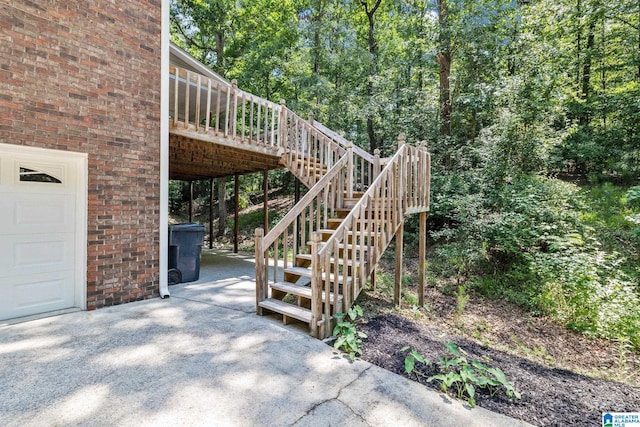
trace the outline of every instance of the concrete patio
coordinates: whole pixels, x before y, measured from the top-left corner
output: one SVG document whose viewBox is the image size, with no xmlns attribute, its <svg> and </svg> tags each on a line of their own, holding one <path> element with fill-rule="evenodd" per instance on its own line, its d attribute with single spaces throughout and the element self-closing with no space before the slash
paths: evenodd
<svg viewBox="0 0 640 427">
<path fill-rule="evenodd" d="M 151 300 L 87 312 L 78 312 L 0 327 L 0 426 L 98 425 L 121 426 L 229 425 L 234 426 L 513 426 L 528 424 L 478 408 L 472 409 L 441 394 L 363 361 L 351 363 L 324 343 L 308 336 L 303 329 L 285 328 L 277 318 L 255 316 L 254 267 L 251 255 L 206 252 L 199 282 L 171 286 L 172 298 Z"/>
</svg>

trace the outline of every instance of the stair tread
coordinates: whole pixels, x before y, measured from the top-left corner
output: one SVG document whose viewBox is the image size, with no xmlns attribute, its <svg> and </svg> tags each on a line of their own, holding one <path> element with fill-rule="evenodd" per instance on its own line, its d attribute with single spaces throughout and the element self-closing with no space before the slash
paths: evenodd
<svg viewBox="0 0 640 427">
<path fill-rule="evenodd" d="M 307 261 L 311 261 L 313 255 L 309 254 L 298 254 L 295 258 L 303 259 Z M 338 263 L 340 264 L 344 264 L 345 260 L 342 258 L 338 258 Z M 360 262 L 359 260 L 355 260 L 355 266 L 360 266 Z M 330 260 L 331 263 L 334 263 L 336 259 L 332 257 Z"/>
<path fill-rule="evenodd" d="M 271 288 L 291 294 L 304 297 L 310 299 L 312 296 L 312 292 L 311 287 L 307 286 L 300 285 L 288 282 L 277 282 L 270 284 Z"/>
<path fill-rule="evenodd" d="M 366 246 L 362 248 L 360 244 L 356 244 L 356 250 L 358 251 L 362 251 L 366 252 L 368 250 Z M 345 249 L 345 244 L 340 242 L 337 246 L 338 249 Z M 325 242 L 319 242 L 319 247 L 322 248 L 327 243 Z M 352 242 L 347 244 L 347 249 L 351 249 L 353 246 Z M 309 246 L 313 243 L 311 241 L 307 243 Z M 381 234 L 383 233 L 378 232 L 377 234 Z"/>
<path fill-rule="evenodd" d="M 276 289 L 290 294 L 303 297 L 308 299 L 312 299 L 312 291 L 310 286 L 305 286 L 292 283 L 288 282 L 278 282 L 270 285 L 272 289 Z M 330 294 L 330 300 L 334 300 L 334 294 L 332 291 Z M 325 298 L 325 292 L 323 292 L 322 297 L 323 301 Z M 340 301 L 343 297 L 339 294 L 338 298 Z"/>
<path fill-rule="evenodd" d="M 284 269 L 285 274 L 286 273 L 297 275 L 303 277 L 311 278 L 312 274 L 311 268 L 301 267 L 291 267 Z M 340 283 L 343 283 L 344 277 L 343 275 L 339 275 L 337 278 Z M 332 273 L 328 276 L 332 281 L 336 279 L 336 275 Z M 347 281 L 352 281 L 351 277 L 347 277 Z"/>
<path fill-rule="evenodd" d="M 311 310 L 301 307 L 286 303 L 282 301 L 276 299 L 268 298 L 258 303 L 259 306 L 266 309 L 300 320 L 309 324 L 312 320 L 312 315 Z"/>
<path fill-rule="evenodd" d="M 349 207 L 336 208 L 334 209 L 338 212 L 350 212 L 353 210 L 354 206 Z M 393 211 L 393 209 L 389 209 L 389 206 L 381 206 L 383 207 L 378 206 L 375 208 L 379 208 L 375 210 L 382 211 L 386 211 L 384 212 L 391 210 L 392 213 Z"/>
<path fill-rule="evenodd" d="M 299 267 L 295 266 L 297 267 L 289 267 L 284 270 L 285 273 L 289 273 L 299 275 L 305 277 L 311 277 L 311 269 L 309 268 L 303 267 Z"/>
<path fill-rule="evenodd" d="M 358 234 L 363 233 L 367 236 L 371 233 L 372 237 L 376 237 L 382 234 L 384 232 L 380 231 L 372 231 L 374 230 L 369 231 L 369 230 L 365 228 L 365 230 L 361 232 L 359 230 L 354 233 L 354 231 L 353 230 L 349 230 L 346 232 L 348 236 L 353 236 L 354 234 Z M 331 229 L 328 230 L 320 230 L 321 233 L 327 234 L 331 233 L 332 235 L 337 230 Z"/>
</svg>

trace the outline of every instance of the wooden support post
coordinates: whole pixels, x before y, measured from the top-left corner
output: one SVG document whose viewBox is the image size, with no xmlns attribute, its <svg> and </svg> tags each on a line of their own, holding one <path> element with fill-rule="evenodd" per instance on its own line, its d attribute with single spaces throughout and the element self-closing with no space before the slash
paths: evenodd
<svg viewBox="0 0 640 427">
<path fill-rule="evenodd" d="M 239 176 L 236 174 L 234 178 L 234 253 L 238 253 L 238 247 L 239 225 Z"/>
<path fill-rule="evenodd" d="M 295 204 L 297 204 L 300 200 L 301 192 L 300 185 L 300 181 L 294 176 L 295 181 L 294 184 L 294 196 Z"/>
<path fill-rule="evenodd" d="M 298 248 L 307 242 L 300 242 L 299 239 L 300 235 L 299 230 L 300 232 L 300 227 L 299 216 L 295 218 L 294 227 L 294 259 L 298 252 Z M 300 181 L 294 176 L 295 183 L 294 184 L 294 196 L 295 206 L 300 200 L 301 192 L 300 185 Z"/>
<path fill-rule="evenodd" d="M 400 133 L 398 137 L 398 149 L 402 148 L 406 143 L 406 136 L 404 133 Z"/>
<path fill-rule="evenodd" d="M 237 123 L 237 109 L 238 107 L 237 102 L 238 98 L 237 91 L 238 93 L 237 86 L 237 80 L 233 78 L 232 82 L 232 86 L 230 91 L 232 104 L 231 108 L 231 113 L 229 117 L 229 126 L 228 133 L 231 134 L 231 138 L 235 139 L 236 135 Z"/>
<path fill-rule="evenodd" d="M 209 210 L 209 249 L 213 249 L 213 215 L 214 193 L 214 180 L 212 177 L 210 180 L 210 187 Z"/>
<path fill-rule="evenodd" d="M 194 183 L 193 181 L 189 181 L 189 187 L 190 185 L 189 192 L 189 222 L 192 223 L 193 221 L 193 209 L 194 189 Z"/>
<path fill-rule="evenodd" d="M 330 325 L 330 319 L 324 319 L 325 323 L 322 328 L 322 333 L 318 327 L 318 321 L 322 319 L 322 302 L 323 283 L 320 262 L 319 251 L 319 247 L 322 240 L 322 234 L 320 233 L 314 232 L 311 237 L 311 264 L 312 272 L 311 283 L 312 295 L 311 304 L 312 318 L 310 326 L 310 332 L 312 336 L 321 339 L 326 337 L 327 326 Z"/>
<path fill-rule="evenodd" d="M 258 315 L 262 315 L 263 311 L 259 304 L 259 303 L 267 298 L 268 290 L 266 287 L 267 283 L 266 268 L 263 245 L 264 230 L 258 227 L 255 231 L 255 252 L 256 284 L 256 311 Z"/>
<path fill-rule="evenodd" d="M 268 234 L 269 228 L 269 224 L 268 201 L 268 171 L 264 171 L 263 174 L 263 224 L 264 232 Z"/>
<path fill-rule="evenodd" d="M 353 145 L 349 144 L 347 148 L 348 161 L 347 166 L 347 198 L 353 198 L 354 180 L 353 149 Z"/>
<path fill-rule="evenodd" d="M 371 285 L 371 288 L 374 292 L 376 289 L 376 279 L 377 271 L 377 267 L 378 266 L 374 267 L 372 272 L 371 273 L 371 277 L 370 281 Z"/>
<path fill-rule="evenodd" d="M 396 261 L 395 270 L 394 303 L 397 307 L 401 306 L 402 275 L 403 255 L 403 241 L 404 223 L 402 220 L 395 236 L 395 257 Z"/>
<path fill-rule="evenodd" d="M 426 240 L 427 212 L 420 212 L 419 217 L 419 249 L 418 272 L 418 296 L 419 306 L 423 308 L 424 304 L 425 278 L 426 245 Z"/>
<path fill-rule="evenodd" d="M 280 99 L 280 110 L 278 118 L 278 143 L 279 147 L 283 149 L 287 148 L 287 122 L 286 115 L 287 117 L 286 108 L 286 103 L 284 99 Z"/>
</svg>

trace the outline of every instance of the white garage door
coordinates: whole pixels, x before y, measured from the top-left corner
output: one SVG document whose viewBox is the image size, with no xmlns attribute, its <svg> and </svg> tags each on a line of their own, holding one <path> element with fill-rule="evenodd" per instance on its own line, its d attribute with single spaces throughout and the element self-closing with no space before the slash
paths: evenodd
<svg viewBox="0 0 640 427">
<path fill-rule="evenodd" d="M 29 148 L 0 143 L 0 320 L 9 319 L 76 307 L 85 308 L 86 221 L 86 155 L 82 154 Z"/>
</svg>

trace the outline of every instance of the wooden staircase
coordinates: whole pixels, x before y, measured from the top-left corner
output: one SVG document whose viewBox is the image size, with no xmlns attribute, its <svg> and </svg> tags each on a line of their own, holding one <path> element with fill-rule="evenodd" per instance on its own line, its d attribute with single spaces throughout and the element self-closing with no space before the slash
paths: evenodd
<svg viewBox="0 0 640 427">
<path fill-rule="evenodd" d="M 283 133 L 288 142 L 281 161 L 310 189 L 299 203 L 265 237 L 263 229 L 256 230 L 256 301 L 258 314 L 279 313 L 285 325 L 295 320 L 308 324 L 310 333 L 320 339 L 331 335 L 335 314 L 348 310 L 365 287 L 382 255 L 395 235 L 403 230 L 404 215 L 428 211 L 429 199 L 430 157 L 425 148 L 407 146 L 402 136 L 399 141 L 399 150 L 390 159 L 380 159 L 379 153 L 371 155 L 349 143 L 311 119 L 306 121 L 292 115 L 287 121 L 288 130 Z"/>
<path fill-rule="evenodd" d="M 371 155 L 313 119 L 302 119 L 286 107 L 283 100 L 277 104 L 240 90 L 235 82 L 214 81 L 203 75 L 171 65 L 170 70 L 172 93 L 170 135 L 204 142 L 251 154 L 253 161 L 263 168 L 271 163 L 254 160 L 260 158 L 279 159 L 279 164 L 289 169 L 309 190 L 275 227 L 266 234 L 262 229 L 256 229 L 256 305 L 258 314 L 272 312 L 281 314 L 284 322 L 288 323 L 294 319 L 308 324 L 311 335 L 322 338 L 331 334 L 334 315 L 349 309 L 372 275 L 379 260 L 393 238 L 397 235 L 396 254 L 396 290 L 393 301 L 399 302 L 401 276 L 398 272 L 400 266 L 404 218 L 406 214 L 420 213 L 420 257 L 424 256 L 426 213 L 429 208 L 430 174 L 430 156 L 424 145 L 410 146 L 400 136 L 396 153 L 391 158 L 381 159 L 378 150 Z M 425 264 L 421 258 L 419 268 Z"/>
</svg>

